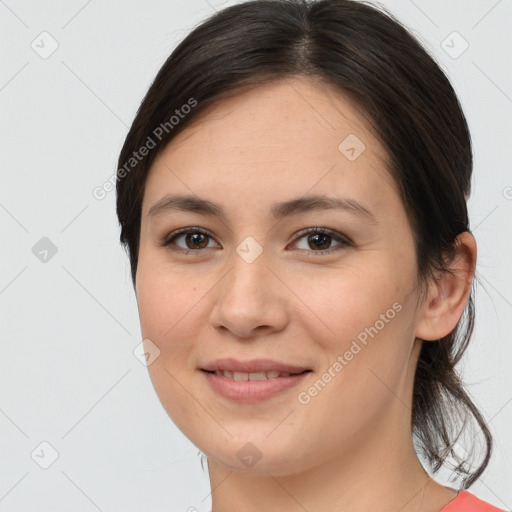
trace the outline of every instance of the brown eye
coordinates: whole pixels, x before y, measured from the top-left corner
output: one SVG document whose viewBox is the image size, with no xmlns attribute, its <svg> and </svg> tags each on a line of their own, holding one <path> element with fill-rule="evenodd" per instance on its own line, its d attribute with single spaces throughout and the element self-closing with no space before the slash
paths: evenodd
<svg viewBox="0 0 512 512">
<path fill-rule="evenodd" d="M 294 243 L 295 246 L 302 239 L 306 239 L 306 246 L 298 250 L 305 251 L 309 254 L 322 255 L 329 254 L 337 250 L 352 246 L 352 242 L 345 236 L 338 232 L 327 228 L 309 228 L 300 232 Z M 169 235 L 161 242 L 161 246 L 168 246 L 174 251 L 187 253 L 194 252 L 199 252 L 204 249 L 212 248 L 215 246 L 209 246 L 209 242 L 213 241 L 213 237 L 206 231 L 201 228 L 195 227 L 189 227 L 174 232 Z M 176 242 L 181 239 L 183 239 L 182 246 Z M 332 246 L 333 242 L 337 242 L 338 245 Z"/>
<path fill-rule="evenodd" d="M 308 239 L 308 244 L 312 244 L 316 247 L 320 249 L 329 249 L 328 245 L 330 245 L 332 241 L 332 237 L 329 235 L 321 233 L 322 234 L 317 234 L 309 235 L 307 241 Z"/>
<path fill-rule="evenodd" d="M 194 228 L 185 228 L 176 232 L 171 233 L 168 237 L 165 238 L 161 245 L 164 246 L 175 246 L 171 249 L 181 252 L 189 252 L 209 248 L 208 245 L 209 241 L 213 238 L 205 231 L 200 228 Z M 184 247 L 177 244 L 176 241 L 183 238 Z"/>
<path fill-rule="evenodd" d="M 333 230 L 325 228 L 310 228 L 300 232 L 294 243 L 296 245 L 298 240 L 305 238 L 307 247 L 299 248 L 311 254 L 320 255 L 332 252 L 341 248 L 348 247 L 352 245 L 351 241 L 343 235 Z M 331 245 L 333 241 L 337 241 L 339 245 L 332 247 Z"/>
<path fill-rule="evenodd" d="M 202 233 L 184 233 L 185 239 L 185 243 L 189 249 L 201 249 L 207 247 L 208 243 L 205 244 L 205 241 L 207 238 L 209 236 Z M 189 246 L 189 242 L 190 244 L 192 246 Z"/>
</svg>

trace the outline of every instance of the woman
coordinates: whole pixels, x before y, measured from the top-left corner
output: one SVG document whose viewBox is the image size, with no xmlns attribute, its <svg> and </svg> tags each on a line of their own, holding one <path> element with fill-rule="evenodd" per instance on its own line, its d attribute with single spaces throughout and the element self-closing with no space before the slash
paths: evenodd
<svg viewBox="0 0 512 512">
<path fill-rule="evenodd" d="M 473 326 L 473 283 L 477 252 L 467 213 L 472 167 L 471 143 L 466 120 L 450 83 L 433 59 L 395 18 L 369 5 L 347 0 L 254 0 L 222 10 L 193 30 L 165 62 L 140 107 L 121 152 L 117 177 L 117 211 L 122 230 L 120 241 L 128 247 L 150 376 L 162 405 L 180 430 L 207 456 L 214 511 L 345 511 L 414 512 L 499 511 L 465 490 L 483 474 L 491 456 L 492 438 L 485 421 L 464 389 L 454 368 L 468 345 Z M 483 458 L 473 469 L 454 447 L 467 419 L 474 419 L 485 441 Z M 449 463 L 462 481 L 460 490 L 442 486 L 426 472 L 424 464 L 434 473 Z"/>
</svg>

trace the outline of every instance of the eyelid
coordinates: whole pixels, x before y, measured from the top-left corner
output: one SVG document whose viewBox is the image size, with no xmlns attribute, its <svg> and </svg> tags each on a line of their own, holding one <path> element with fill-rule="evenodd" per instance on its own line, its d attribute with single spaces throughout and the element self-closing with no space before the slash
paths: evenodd
<svg viewBox="0 0 512 512">
<path fill-rule="evenodd" d="M 202 228 L 195 226 L 190 226 L 192 227 L 187 227 L 176 230 L 170 233 L 163 238 L 159 245 L 164 246 L 162 247 L 170 246 L 172 242 L 171 241 L 179 236 L 184 234 L 195 233 L 199 233 L 203 234 L 207 236 L 213 240 L 216 238 L 208 231 Z M 178 251 L 187 251 L 184 249 L 178 248 L 174 250 Z M 200 251 L 196 250 L 188 249 L 188 251 Z"/>
<path fill-rule="evenodd" d="M 322 227 L 309 227 L 301 230 L 294 234 L 292 242 L 296 243 L 302 238 L 307 235 L 322 234 L 326 234 L 339 243 L 339 245 L 328 249 L 315 251 L 303 249 L 298 250 L 306 253 L 317 255 L 326 255 L 331 254 L 340 248 L 354 247 L 354 244 L 350 238 L 338 231 L 330 228 Z M 188 234 L 200 233 L 214 240 L 216 239 L 209 231 L 197 226 L 191 226 L 176 230 L 165 236 L 159 245 L 163 247 L 170 247 L 175 239 L 181 235 Z M 180 253 L 186 253 L 195 252 L 199 253 L 208 248 L 198 249 L 185 249 L 178 247 L 172 247 L 171 250 Z"/>
<path fill-rule="evenodd" d="M 329 228 L 325 227 L 308 227 L 310 228 L 305 228 L 295 233 L 293 241 L 295 241 L 304 236 L 308 234 L 315 234 L 317 233 L 322 234 L 326 234 L 339 241 L 349 245 L 353 244 L 352 240 L 344 234 L 334 229 Z M 315 252 L 320 252 L 319 250 Z"/>
</svg>

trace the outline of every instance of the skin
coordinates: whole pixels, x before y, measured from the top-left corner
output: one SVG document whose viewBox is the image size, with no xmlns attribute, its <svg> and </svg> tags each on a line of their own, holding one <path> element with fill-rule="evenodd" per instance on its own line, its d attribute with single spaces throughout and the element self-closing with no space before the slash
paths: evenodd
<svg viewBox="0 0 512 512">
<path fill-rule="evenodd" d="M 412 232 L 395 184 L 386 170 L 386 151 L 365 124 L 363 115 L 349 99 L 330 87 L 299 76 L 264 85 L 218 102 L 170 142 L 155 161 L 148 176 L 143 201 L 136 290 L 142 334 L 159 348 L 160 354 L 147 369 L 161 403 L 176 426 L 208 457 L 213 512 L 241 511 L 384 512 L 438 511 L 456 496 L 456 492 L 435 482 L 423 469 L 414 450 L 410 425 L 413 379 L 422 340 L 436 340 L 454 329 L 467 303 L 476 262 L 476 242 L 468 232 L 461 235 L 458 255 L 452 266 L 455 276 L 442 276 L 420 296 Z M 219 396 L 208 385 L 199 366 L 228 355 L 243 360 L 265 357 L 313 369 L 299 388 L 290 390 L 255 404 L 239 404 Z M 374 213 L 376 224 L 343 210 L 311 211 L 275 221 L 269 217 L 270 204 L 314 193 L 357 200 Z M 298 393 L 311 387 L 348 349 L 359 334 L 378 320 L 397 302 L 402 308 L 335 376 L 307 405 L 298 402 Z M 148 217 L 148 210 L 166 194 L 192 194 L 220 203 L 226 211 L 226 220 L 203 214 L 178 211 Z M 167 235 L 181 228 L 199 226 L 212 235 L 200 241 L 180 236 L 173 247 L 191 250 L 188 255 L 160 245 Z M 342 246 L 335 237 L 317 241 L 297 232 L 312 227 L 327 227 L 351 239 L 352 245 Z M 337 147 L 350 134 L 356 134 L 367 148 L 352 162 Z M 250 264 L 235 251 L 247 236 L 253 237 L 263 249 L 260 256 Z M 250 468 L 236 454 L 250 441 L 262 457 Z"/>
</svg>

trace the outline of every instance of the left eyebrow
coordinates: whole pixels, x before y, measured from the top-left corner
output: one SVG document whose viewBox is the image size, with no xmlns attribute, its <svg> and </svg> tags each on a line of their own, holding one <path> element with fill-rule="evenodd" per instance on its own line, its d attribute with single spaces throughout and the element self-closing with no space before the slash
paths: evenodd
<svg viewBox="0 0 512 512">
<path fill-rule="evenodd" d="M 374 224 L 379 223 L 374 215 L 367 207 L 353 199 L 345 198 L 335 198 L 324 195 L 310 195 L 302 197 L 272 204 L 270 212 L 271 219 L 280 220 L 285 217 L 296 215 L 313 211 L 338 209 L 345 211 L 360 217 Z M 196 213 L 213 216 L 226 220 L 226 213 L 221 205 L 206 199 L 191 195 L 166 195 L 151 207 L 148 212 L 148 217 L 154 217 L 165 212 L 182 211 Z"/>
</svg>

